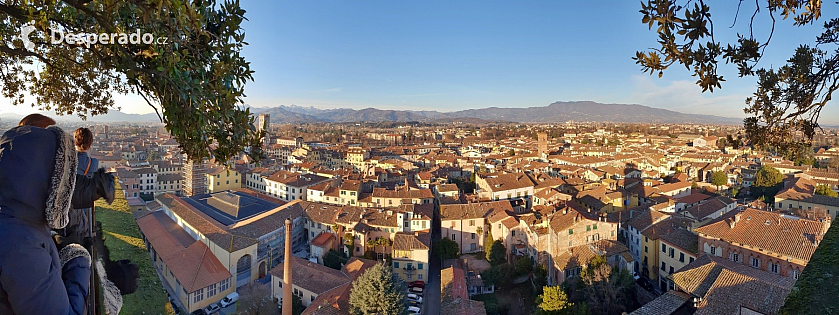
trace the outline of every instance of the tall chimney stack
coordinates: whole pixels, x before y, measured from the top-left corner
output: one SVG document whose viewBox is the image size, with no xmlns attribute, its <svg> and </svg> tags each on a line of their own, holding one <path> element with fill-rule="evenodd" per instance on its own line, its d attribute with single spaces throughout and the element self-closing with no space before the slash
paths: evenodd
<svg viewBox="0 0 839 315">
<path fill-rule="evenodd" d="M 292 221 L 289 219 L 285 219 L 285 240 L 284 263 L 283 286 L 282 315 L 292 315 L 292 273 L 291 269 L 292 251 Z"/>
</svg>

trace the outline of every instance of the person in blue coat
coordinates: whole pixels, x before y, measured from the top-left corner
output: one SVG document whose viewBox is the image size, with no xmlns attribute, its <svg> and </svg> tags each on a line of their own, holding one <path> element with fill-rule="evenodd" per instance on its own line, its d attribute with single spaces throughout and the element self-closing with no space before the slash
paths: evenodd
<svg viewBox="0 0 839 315">
<path fill-rule="evenodd" d="M 91 261 L 89 253 L 79 244 L 55 245 L 50 230 L 64 228 L 69 221 L 68 214 L 75 182 L 77 159 L 73 138 L 54 125 L 44 128 L 25 125 L 16 127 L 4 133 L 0 139 L 0 254 L 0 314 L 84 314 L 91 273 Z"/>
</svg>

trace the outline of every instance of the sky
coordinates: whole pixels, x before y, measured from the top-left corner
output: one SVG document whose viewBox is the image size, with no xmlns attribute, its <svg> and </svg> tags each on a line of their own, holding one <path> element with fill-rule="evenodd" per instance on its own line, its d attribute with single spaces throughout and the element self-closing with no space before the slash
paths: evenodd
<svg viewBox="0 0 839 315">
<path fill-rule="evenodd" d="M 721 64 L 720 69 L 727 81 L 713 93 L 702 93 L 691 73 L 682 66 L 671 67 L 662 78 L 643 73 L 631 58 L 636 51 L 655 46 L 656 34 L 641 23 L 639 1 L 609 1 L 597 6 L 585 1 L 446 1 L 250 0 L 240 2 L 249 20 L 244 25 L 248 46 L 242 51 L 254 71 L 254 80 L 246 86 L 246 104 L 256 107 L 291 105 L 324 108 L 366 108 L 453 111 L 473 108 L 545 106 L 553 102 L 587 100 L 605 103 L 639 104 L 689 113 L 744 117 L 745 98 L 755 91 L 755 77 L 738 78 L 734 66 Z M 779 20 L 772 41 L 760 65 L 780 67 L 800 43 L 811 43 L 821 31 L 821 21 L 812 26 L 793 28 L 790 21 Z M 754 4 L 744 2 L 739 19 L 732 29 L 737 0 L 712 3 L 717 40 L 732 40 L 737 31 L 745 33 Z M 153 110 L 136 96 L 119 96 L 116 103 L 127 113 L 148 113 Z M 830 103 L 821 115 L 823 124 L 839 124 L 839 104 Z M 768 17 L 765 8 L 756 20 L 758 39 L 766 38 Z M 0 112 L 28 113 L 35 111 L 27 106 L 13 108 L 8 100 L 0 99 Z M 838 16 L 837 4 L 824 2 L 823 17 Z"/>
</svg>

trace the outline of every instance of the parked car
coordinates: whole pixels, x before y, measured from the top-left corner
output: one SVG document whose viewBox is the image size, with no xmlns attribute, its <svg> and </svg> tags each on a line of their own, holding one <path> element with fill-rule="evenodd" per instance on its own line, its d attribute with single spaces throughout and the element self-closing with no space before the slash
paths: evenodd
<svg viewBox="0 0 839 315">
<path fill-rule="evenodd" d="M 220 310 L 221 308 L 221 306 L 217 303 L 213 303 L 204 308 L 204 311 L 208 314 L 212 314 Z"/>
<path fill-rule="evenodd" d="M 410 306 L 421 307 L 421 303 L 416 301 L 410 301 L 409 299 L 409 303 L 408 305 Z"/>
<path fill-rule="evenodd" d="M 653 291 L 653 287 L 651 283 L 648 279 L 644 277 L 640 277 L 640 278 L 636 280 L 637 284 L 646 290 L 651 292 Z"/>
<path fill-rule="evenodd" d="M 411 301 L 415 301 L 419 303 L 422 303 L 422 297 L 415 294 L 409 293 L 407 296 L 408 300 Z"/>
<path fill-rule="evenodd" d="M 224 298 L 220 301 L 221 307 L 226 307 L 238 301 L 239 297 L 238 293 L 234 292 L 229 294 Z"/>
<path fill-rule="evenodd" d="M 418 280 L 419 281 L 414 281 L 409 283 L 408 285 L 410 288 L 417 287 L 424 288 L 425 284 L 424 281 Z"/>
<path fill-rule="evenodd" d="M 207 314 L 204 309 L 199 309 L 194 311 L 190 314 L 193 315 L 207 315 Z"/>
<path fill-rule="evenodd" d="M 421 313 L 421 309 L 419 307 L 409 306 L 408 308 L 408 312 L 410 313 L 417 314 Z"/>
<path fill-rule="evenodd" d="M 418 294 L 422 294 L 423 292 L 423 288 L 421 287 L 412 287 L 411 289 L 410 287 L 410 292 L 416 293 Z"/>
</svg>

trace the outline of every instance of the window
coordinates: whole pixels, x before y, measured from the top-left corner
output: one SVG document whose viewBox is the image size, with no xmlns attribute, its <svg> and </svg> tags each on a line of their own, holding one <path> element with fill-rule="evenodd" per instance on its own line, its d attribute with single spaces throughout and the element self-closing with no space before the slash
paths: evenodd
<svg viewBox="0 0 839 315">
<path fill-rule="evenodd" d="M 569 229 L 568 232 L 569 235 L 572 235 L 573 233 L 573 229 Z"/>
<path fill-rule="evenodd" d="M 314 301 L 315 300 L 315 296 L 313 295 L 312 294 L 310 301 Z"/>
<path fill-rule="evenodd" d="M 689 258 L 689 263 L 692 263 L 694 260 L 694 258 L 692 257 Z"/>
<path fill-rule="evenodd" d="M 753 257 L 752 256 L 751 262 L 751 266 L 755 268 L 760 268 L 760 259 Z"/>
<path fill-rule="evenodd" d="M 669 250 L 669 256 L 672 258 L 674 258 L 674 249 L 671 247 Z"/>
<path fill-rule="evenodd" d="M 408 280 L 412 280 L 413 276 L 412 274 L 408 274 L 406 275 Z"/>
<path fill-rule="evenodd" d="M 451 238 L 454 242 L 456 239 L 455 234 L 451 234 Z"/>
<path fill-rule="evenodd" d="M 671 266 L 669 268 L 669 274 L 673 274 L 674 270 L 674 268 L 675 267 Z"/>
<path fill-rule="evenodd" d="M 215 295 L 216 295 L 216 284 L 212 284 L 207 287 L 208 289 L 207 297 L 211 297 Z"/>
<path fill-rule="evenodd" d="M 662 252 L 666 253 L 666 245 L 664 244 L 661 245 L 662 248 Z"/>
<path fill-rule="evenodd" d="M 684 262 L 684 253 L 680 253 L 679 256 L 679 260 L 680 262 Z"/>
<path fill-rule="evenodd" d="M 203 288 L 199 289 L 194 293 L 194 302 L 192 303 L 197 303 L 203 300 Z"/>
<path fill-rule="evenodd" d="M 712 255 L 716 255 L 716 250 L 715 246 L 710 246 L 710 252 Z"/>
<path fill-rule="evenodd" d="M 734 261 L 735 262 L 739 262 L 739 254 L 737 253 L 731 253 L 730 256 L 730 260 Z"/>
<path fill-rule="evenodd" d="M 320 223 L 318 223 L 317 226 L 318 229 L 322 229 L 322 224 Z"/>
<path fill-rule="evenodd" d="M 586 231 L 590 231 L 591 230 L 591 226 L 589 225 L 586 226 Z"/>
<path fill-rule="evenodd" d="M 516 235 L 516 231 L 514 230 L 515 231 L 511 231 L 511 234 L 514 238 Z"/>
<path fill-rule="evenodd" d="M 648 242 L 648 238 L 646 235 L 645 237 L 644 240 L 645 238 L 644 242 Z"/>
<path fill-rule="evenodd" d="M 397 269 L 399 268 L 399 262 L 393 262 L 394 268 Z"/>
<path fill-rule="evenodd" d="M 597 228 L 597 224 L 593 224 L 595 225 L 592 225 L 592 229 L 596 230 Z"/>
<path fill-rule="evenodd" d="M 229 180 L 228 181 L 227 179 L 226 184 L 229 185 Z"/>
<path fill-rule="evenodd" d="M 470 220 L 469 222 L 469 226 L 475 226 L 475 220 Z"/>
<path fill-rule="evenodd" d="M 661 264 L 661 270 L 664 271 L 666 270 L 666 264 L 667 263 L 663 262 Z"/>
<path fill-rule="evenodd" d="M 793 269 L 792 269 L 790 273 L 791 277 L 797 280 L 799 277 L 799 272 L 797 270 Z"/>
<path fill-rule="evenodd" d="M 219 291 L 221 292 L 226 291 L 229 287 L 229 278 L 224 280 L 219 283 Z"/>
<path fill-rule="evenodd" d="M 777 274 L 779 269 L 779 263 L 774 263 L 770 262 L 770 271 Z"/>
<path fill-rule="evenodd" d="M 423 275 L 422 274 L 418 274 L 418 277 L 417 275 L 418 280 L 422 280 L 423 279 Z"/>
<path fill-rule="evenodd" d="M 424 268 L 424 264 L 422 263 L 418 263 L 418 269 L 421 270 Z"/>
<path fill-rule="evenodd" d="M 648 253 L 648 247 L 646 246 L 644 246 L 644 252 L 647 253 Z"/>
</svg>

